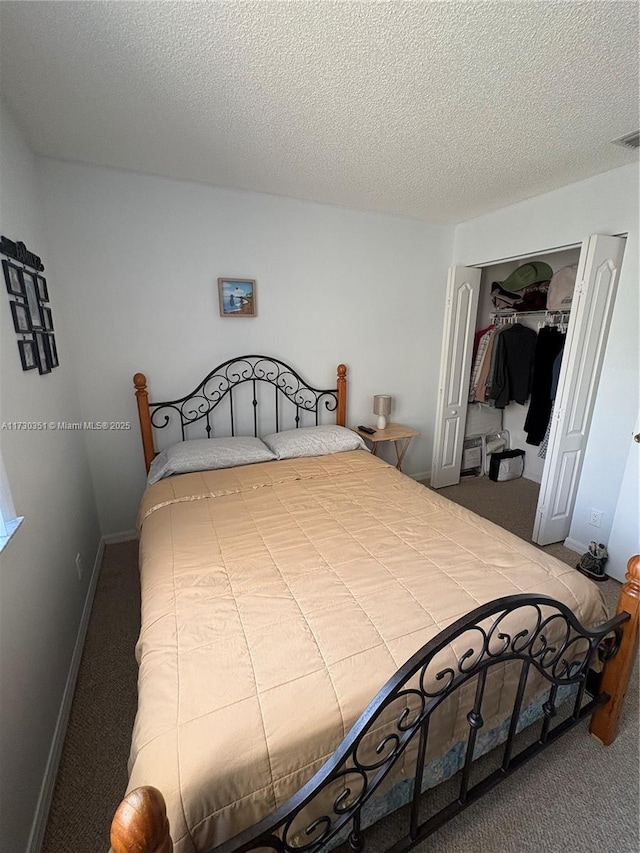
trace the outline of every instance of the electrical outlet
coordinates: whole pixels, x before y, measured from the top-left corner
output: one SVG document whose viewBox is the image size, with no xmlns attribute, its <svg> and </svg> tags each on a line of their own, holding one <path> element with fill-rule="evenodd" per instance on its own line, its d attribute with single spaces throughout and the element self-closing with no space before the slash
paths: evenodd
<svg viewBox="0 0 640 853">
<path fill-rule="evenodd" d="M 82 561 L 80 553 L 78 553 L 75 560 L 76 567 L 79 579 L 82 579 L 83 570 Z"/>
<path fill-rule="evenodd" d="M 589 521 L 589 525 L 596 527 L 601 527 L 603 513 L 602 511 L 592 508 L 590 514 Z"/>
</svg>

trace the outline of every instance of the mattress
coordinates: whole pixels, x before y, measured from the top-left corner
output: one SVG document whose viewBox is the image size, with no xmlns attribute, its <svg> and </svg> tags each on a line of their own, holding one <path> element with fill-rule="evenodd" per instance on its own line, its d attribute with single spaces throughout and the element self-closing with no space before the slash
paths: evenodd
<svg viewBox="0 0 640 853">
<path fill-rule="evenodd" d="M 129 789 L 152 784 L 164 794 L 176 853 L 205 851 L 267 815 L 301 787 L 330 755 L 379 688 L 421 646 L 456 619 L 491 599 L 522 592 L 543 593 L 566 603 L 586 626 L 602 623 L 607 616 L 598 588 L 579 573 L 533 546 L 415 482 L 363 450 L 318 457 L 288 460 L 171 477 L 146 489 L 139 514 L 142 626 L 136 652 L 139 664 L 139 705 L 132 740 Z M 437 721 L 432 722 L 427 761 L 433 762 L 462 739 L 468 708 L 463 690 L 440 708 Z M 517 676 L 498 665 L 488 678 L 483 710 L 488 725 L 500 723 L 511 708 Z M 390 785 L 402 780 L 402 763 Z"/>
</svg>

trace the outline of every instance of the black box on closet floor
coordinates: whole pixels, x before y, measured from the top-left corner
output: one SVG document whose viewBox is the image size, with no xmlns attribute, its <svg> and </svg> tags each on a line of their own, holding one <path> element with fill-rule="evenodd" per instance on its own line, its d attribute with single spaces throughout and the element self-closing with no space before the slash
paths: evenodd
<svg viewBox="0 0 640 853">
<path fill-rule="evenodd" d="M 492 454 L 489 469 L 489 475 L 490 479 L 498 482 L 516 479 L 523 475 L 525 450 L 517 449 L 498 452 Z"/>
</svg>

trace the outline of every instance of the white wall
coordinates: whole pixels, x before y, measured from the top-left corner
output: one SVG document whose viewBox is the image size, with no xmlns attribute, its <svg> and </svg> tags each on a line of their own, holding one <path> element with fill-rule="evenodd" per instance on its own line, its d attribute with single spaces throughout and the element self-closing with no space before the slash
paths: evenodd
<svg viewBox="0 0 640 853">
<path fill-rule="evenodd" d="M 0 850 L 21 853 L 27 849 L 32 831 L 34 844 L 42 825 L 33 820 L 44 815 L 65 721 L 56 729 L 98 547 L 99 530 L 85 443 L 80 432 L 29 432 L 0 429 L 0 443 L 17 512 L 26 519 L 0 557 Z M 68 333 L 71 320 L 43 227 L 34 161 L 9 113 L 0 104 L 0 234 L 23 242 L 44 260 L 61 366 L 43 377 L 35 370 L 23 373 L 4 282 L 0 299 L 0 421 L 72 421 L 80 417 Z M 82 581 L 76 575 L 75 554 L 81 554 L 85 570 Z"/>
<path fill-rule="evenodd" d="M 634 442 L 629 449 L 629 455 L 614 517 L 610 537 L 610 542 L 615 544 L 615 550 L 607 566 L 607 572 L 614 573 L 620 580 L 626 572 L 626 564 L 628 557 L 640 553 L 640 446 Z M 640 417 L 635 428 L 636 433 L 640 428 Z"/>
<path fill-rule="evenodd" d="M 396 403 L 392 418 L 422 430 L 405 457 L 405 471 L 426 472 L 429 468 L 446 273 L 452 250 L 453 227 L 430 225 L 406 218 L 357 212 L 335 207 L 46 159 L 40 162 L 45 209 L 59 279 L 64 281 L 73 320 L 73 352 L 80 365 L 79 386 L 83 419 L 135 421 L 132 432 L 87 435 L 103 533 L 132 529 L 145 478 L 132 382 L 135 371 L 147 373 L 152 399 L 168 399 L 188 393 L 207 372 L 225 359 L 248 353 L 264 353 L 292 363 L 313 385 L 331 387 L 337 364 L 344 361 L 349 371 L 349 424 L 372 422 L 372 394 L 391 393 Z M 238 320 L 218 317 L 217 277 L 222 276 L 256 278 L 258 289 L 258 318 Z"/>
<path fill-rule="evenodd" d="M 629 233 L 590 433 L 569 537 L 573 543 L 585 546 L 593 539 L 608 543 L 611 557 L 607 570 L 619 578 L 628 557 L 629 537 L 624 542 L 618 532 L 621 528 L 613 519 L 624 509 L 618 506 L 618 498 L 628 465 L 632 465 L 633 455 L 629 453 L 631 437 L 638 415 L 640 376 L 639 346 L 638 193 L 638 165 L 632 164 L 458 225 L 455 234 L 454 255 L 456 264 L 472 265 L 576 243 L 594 233 L 613 234 Z M 596 529 L 588 524 L 591 507 L 604 511 L 602 526 Z M 637 518 L 634 542 L 640 551 Z"/>
</svg>

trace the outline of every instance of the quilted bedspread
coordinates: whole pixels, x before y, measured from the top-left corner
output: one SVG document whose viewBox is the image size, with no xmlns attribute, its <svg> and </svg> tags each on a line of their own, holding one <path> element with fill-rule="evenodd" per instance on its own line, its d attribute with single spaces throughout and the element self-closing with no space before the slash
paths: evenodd
<svg viewBox="0 0 640 853">
<path fill-rule="evenodd" d="M 550 595 L 567 603 L 586 626 L 602 622 L 607 616 L 597 587 L 565 564 L 419 484 L 363 450 L 326 456 L 256 464 L 232 469 L 174 476 L 146 490 L 139 514 L 142 627 L 137 649 L 139 665 L 139 707 L 133 734 L 128 790 L 149 783 L 164 793 L 176 852 L 185 853 L 209 849 L 269 813 L 309 779 L 327 758 L 380 687 L 423 644 L 461 615 L 494 598 L 526 591 Z M 431 757 L 460 738 L 462 714 L 442 713 L 429 745 Z M 485 700 L 496 719 L 507 709 L 507 692 L 496 673 L 492 690 Z"/>
</svg>

